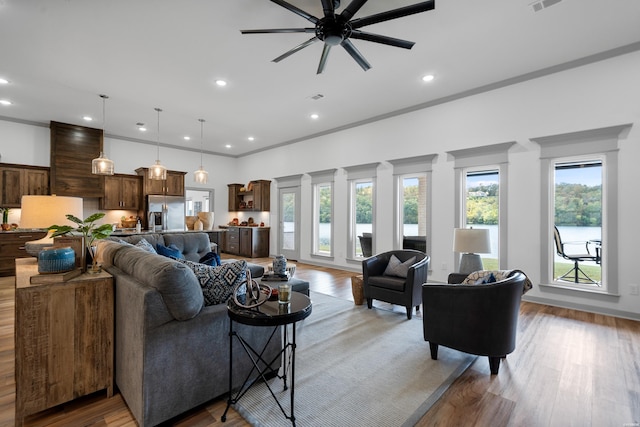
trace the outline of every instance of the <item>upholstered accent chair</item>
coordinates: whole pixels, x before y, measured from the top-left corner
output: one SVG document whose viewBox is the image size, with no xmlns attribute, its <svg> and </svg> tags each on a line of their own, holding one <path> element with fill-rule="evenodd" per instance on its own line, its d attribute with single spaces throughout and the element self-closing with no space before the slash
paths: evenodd
<svg viewBox="0 0 640 427">
<path fill-rule="evenodd" d="M 421 285 L 427 281 L 427 275 L 430 258 L 425 253 L 415 250 L 394 250 L 373 256 L 362 261 L 364 295 L 370 310 L 374 299 L 406 307 L 407 318 L 411 320 L 414 305 L 418 311 L 421 301 Z"/>
<path fill-rule="evenodd" d="M 488 356 L 491 374 L 498 374 L 501 359 L 515 350 L 517 325 L 521 298 L 526 277 L 522 272 L 516 271 L 510 277 L 491 283 L 465 284 L 423 284 L 422 289 L 423 317 L 423 330 L 424 340 L 429 342 L 432 360 L 437 360 L 439 345 L 476 355 Z M 449 282 L 458 282 L 460 274 L 451 274 Z"/>
<path fill-rule="evenodd" d="M 358 236 L 361 248 L 362 248 L 362 255 L 366 258 L 372 256 L 372 237 L 371 233 L 363 233 L 363 235 L 362 236 Z"/>
</svg>

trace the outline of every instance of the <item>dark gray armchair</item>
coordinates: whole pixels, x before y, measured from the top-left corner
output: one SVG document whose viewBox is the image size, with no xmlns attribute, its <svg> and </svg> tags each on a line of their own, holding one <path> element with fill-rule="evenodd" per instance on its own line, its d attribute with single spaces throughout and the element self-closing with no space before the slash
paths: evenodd
<svg viewBox="0 0 640 427">
<path fill-rule="evenodd" d="M 460 284 L 426 284 L 422 286 L 423 320 L 424 340 L 429 342 L 432 359 L 437 360 L 438 346 L 441 345 L 464 352 L 477 355 L 488 356 L 491 373 L 498 374 L 500 360 L 515 349 L 517 325 L 521 298 L 526 277 L 522 272 L 515 272 L 508 278 L 493 283 L 464 285 Z M 460 274 L 451 274 L 449 282 L 459 282 Z"/>
<path fill-rule="evenodd" d="M 418 311 L 421 300 L 421 285 L 426 282 L 430 258 L 425 253 L 415 250 L 394 250 L 373 256 L 362 261 L 364 295 L 367 301 L 367 306 L 371 310 L 373 299 L 378 300 L 406 307 L 407 318 L 411 320 L 414 305 Z M 408 268 L 406 278 L 384 274 L 392 255 L 402 262 L 405 262 L 416 256 L 415 262 Z"/>
</svg>

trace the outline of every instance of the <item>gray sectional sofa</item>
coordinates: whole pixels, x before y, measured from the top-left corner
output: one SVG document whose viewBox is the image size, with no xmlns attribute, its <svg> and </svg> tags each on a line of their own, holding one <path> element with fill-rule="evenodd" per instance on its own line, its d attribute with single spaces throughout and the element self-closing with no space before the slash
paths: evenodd
<svg viewBox="0 0 640 427">
<path fill-rule="evenodd" d="M 98 251 L 103 268 L 115 277 L 115 381 L 120 392 L 140 426 L 151 426 L 159 424 L 223 394 L 228 391 L 229 343 L 229 321 L 225 304 L 204 306 L 202 290 L 192 270 L 183 264 L 169 258 L 147 252 L 137 247 L 106 240 L 101 242 Z M 139 234 L 123 239 L 135 244 L 142 238 L 153 244 L 176 245 L 188 259 L 195 261 L 210 250 L 208 235 L 202 233 Z M 270 332 L 265 328 L 233 325 L 256 348 L 261 348 L 267 340 Z M 251 362 L 241 349 L 234 348 L 234 380 L 244 378 L 251 368 Z M 282 344 L 277 332 L 264 355 L 269 361 L 278 355 Z M 256 275 L 262 275 L 261 266 L 253 265 Z"/>
</svg>

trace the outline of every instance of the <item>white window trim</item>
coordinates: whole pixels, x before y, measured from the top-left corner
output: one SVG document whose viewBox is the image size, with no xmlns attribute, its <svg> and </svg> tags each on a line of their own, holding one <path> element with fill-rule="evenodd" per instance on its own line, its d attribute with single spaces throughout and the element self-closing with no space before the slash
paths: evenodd
<svg viewBox="0 0 640 427">
<path fill-rule="evenodd" d="M 432 217 L 432 166 L 437 154 L 426 155 L 400 159 L 388 160 L 393 166 L 394 182 L 394 248 L 401 249 L 403 244 L 403 224 L 401 223 L 403 218 L 401 202 L 401 191 L 404 177 L 415 176 L 425 174 L 427 183 L 426 206 L 427 217 L 426 222 L 427 247 L 426 248 L 427 253 L 431 253 Z"/>
<path fill-rule="evenodd" d="M 541 193 L 540 278 L 542 287 L 552 287 L 584 293 L 601 294 L 612 296 L 619 296 L 618 273 L 616 262 L 618 258 L 618 228 L 617 224 L 618 210 L 618 147 L 619 139 L 631 128 L 631 124 L 608 127 L 530 139 L 540 145 L 541 149 L 540 159 L 541 169 Z M 552 180 L 551 171 L 552 166 L 556 159 L 570 157 L 590 156 L 600 155 L 604 156 L 603 194 L 607 196 L 603 203 L 603 210 L 602 239 L 606 242 L 607 250 L 603 255 L 602 288 L 596 289 L 577 287 L 573 285 L 555 284 L 553 280 L 549 264 L 553 262 L 551 242 L 552 236 L 550 232 L 552 224 L 550 215 L 553 195 L 551 187 Z"/>
<path fill-rule="evenodd" d="M 455 210 L 456 214 L 454 228 L 462 227 L 464 215 L 466 189 L 463 187 L 467 170 L 486 170 L 497 169 L 499 173 L 499 240 L 498 245 L 499 269 L 508 269 L 508 238 L 507 234 L 508 224 L 508 151 L 516 143 L 516 141 L 502 143 L 447 152 L 454 158 L 456 196 L 455 201 Z M 455 270 L 459 271 L 459 257 L 455 257 L 454 262 Z"/>
<path fill-rule="evenodd" d="M 312 201 L 313 223 L 311 229 L 311 236 L 312 248 L 310 256 L 315 257 L 319 257 L 325 259 L 333 259 L 334 255 L 334 234 L 335 226 L 334 222 L 335 218 L 334 211 L 334 191 L 335 173 L 338 169 L 330 169 L 309 173 L 311 180 L 313 197 Z M 319 218 L 318 214 L 319 206 L 319 192 L 318 190 L 321 185 L 329 185 L 331 190 L 331 217 L 332 221 L 331 226 L 329 254 L 319 253 L 317 249 L 317 245 L 319 241 Z"/>
<path fill-rule="evenodd" d="M 377 207 L 376 198 L 377 187 L 376 182 L 377 172 L 377 168 L 380 163 L 374 163 L 345 167 L 344 169 L 347 173 L 347 179 L 349 184 L 348 205 L 349 220 L 348 229 L 346 257 L 347 261 L 354 262 L 361 262 L 363 258 L 356 256 L 355 251 L 355 233 L 356 229 L 355 224 L 355 192 L 356 184 L 362 182 L 372 182 L 372 188 L 372 252 L 376 253 L 376 211 Z"/>
</svg>

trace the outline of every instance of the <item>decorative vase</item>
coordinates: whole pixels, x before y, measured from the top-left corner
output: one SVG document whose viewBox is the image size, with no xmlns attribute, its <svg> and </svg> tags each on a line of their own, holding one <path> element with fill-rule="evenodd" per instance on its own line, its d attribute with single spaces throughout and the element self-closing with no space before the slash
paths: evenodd
<svg viewBox="0 0 640 427">
<path fill-rule="evenodd" d="M 280 275 L 284 275 L 286 272 L 286 266 L 287 260 L 284 255 L 277 255 L 273 261 L 272 265 L 274 273 Z"/>
<path fill-rule="evenodd" d="M 202 222 L 198 217 L 194 223 L 193 229 L 197 231 L 202 231 L 204 227 Z"/>
<path fill-rule="evenodd" d="M 214 221 L 214 213 L 212 212 L 199 212 L 197 215 L 203 225 L 203 230 L 211 230 L 213 229 Z"/>
<path fill-rule="evenodd" d="M 11 229 L 11 225 L 8 223 L 2 223 L 1 226 L 2 230 L 5 231 L 9 231 Z"/>
<path fill-rule="evenodd" d="M 58 248 L 48 248 L 39 252 L 38 257 L 38 273 L 45 274 L 60 273 L 69 271 L 75 269 L 75 251 L 70 247 L 60 247 Z"/>
</svg>

